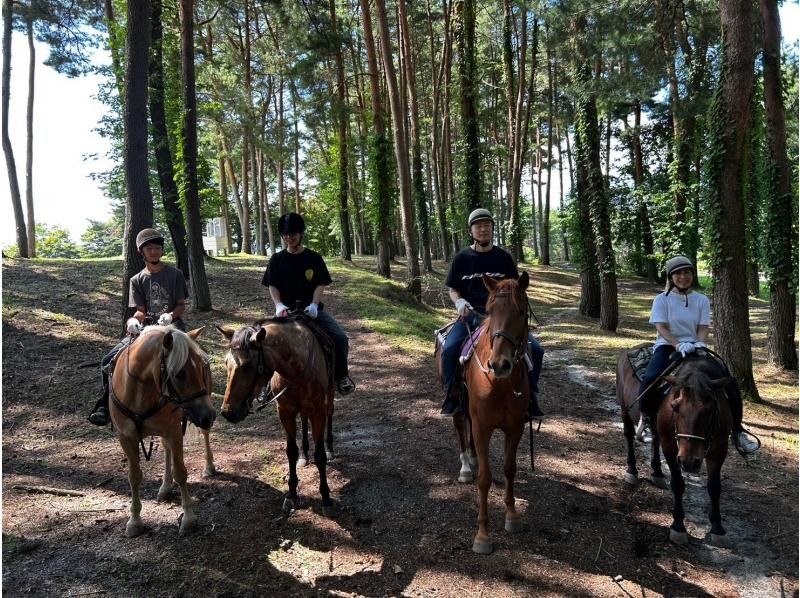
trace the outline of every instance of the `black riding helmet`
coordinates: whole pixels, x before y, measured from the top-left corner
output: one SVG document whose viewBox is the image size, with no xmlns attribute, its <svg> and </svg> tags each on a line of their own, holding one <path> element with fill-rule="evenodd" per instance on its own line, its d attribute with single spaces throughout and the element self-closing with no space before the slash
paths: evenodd
<svg viewBox="0 0 800 598">
<path fill-rule="evenodd" d="M 294 212 L 290 212 L 280 216 L 278 223 L 278 229 L 280 234 L 283 235 L 297 233 L 303 234 L 305 230 L 305 223 L 302 216 Z"/>
<path fill-rule="evenodd" d="M 158 230 L 151 228 L 145 228 L 138 233 L 136 239 L 136 245 L 139 252 L 146 243 L 153 242 L 163 246 L 165 241 L 164 235 Z"/>
</svg>

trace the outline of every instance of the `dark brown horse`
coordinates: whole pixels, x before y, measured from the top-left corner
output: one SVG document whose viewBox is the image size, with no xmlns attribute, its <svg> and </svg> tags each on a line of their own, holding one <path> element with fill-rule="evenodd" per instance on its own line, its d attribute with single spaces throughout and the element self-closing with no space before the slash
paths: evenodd
<svg viewBox="0 0 800 598">
<path fill-rule="evenodd" d="M 180 528 L 181 535 L 189 531 L 197 524 L 187 484 L 187 473 L 183 457 L 183 424 L 185 417 L 204 431 L 206 450 L 206 474 L 214 473 L 207 432 L 215 418 L 215 411 L 210 398 L 211 380 L 206 355 L 194 340 L 201 333 L 202 328 L 185 333 L 171 326 L 151 326 L 144 329 L 136 339 L 117 356 L 111 382 L 110 413 L 118 438 L 127 458 L 132 499 L 125 533 L 129 538 L 141 534 L 145 528 L 140 517 L 141 507 L 139 492 L 142 476 L 140 464 L 139 445 L 145 436 L 161 436 L 165 450 L 165 473 L 158 496 L 161 500 L 171 493 L 174 478 L 180 488 L 183 512 Z"/>
<path fill-rule="evenodd" d="M 489 292 L 486 309 L 488 317 L 483 331 L 477 339 L 474 356 L 463 365 L 468 395 L 468 409 L 472 441 L 477 455 L 479 499 L 478 529 L 473 542 L 473 551 L 480 554 L 490 554 L 493 549 L 489 536 L 487 504 L 492 478 L 489 461 L 489 443 L 494 430 L 501 429 L 505 434 L 504 471 L 506 484 L 504 501 L 506 506 L 505 528 L 509 533 L 522 530 L 522 517 L 515 509 L 514 487 L 517 448 L 524 429 L 530 392 L 527 376 L 525 355 L 528 350 L 528 303 L 525 291 L 529 282 L 528 273 L 523 273 L 518 280 L 497 281 L 484 275 L 483 280 Z"/>
<path fill-rule="evenodd" d="M 659 444 L 669 467 L 671 476 L 670 486 L 673 493 L 673 521 L 670 527 L 669 540 L 682 545 L 689 543 L 684 522 L 683 496 L 686 486 L 681 472 L 699 473 L 704 460 L 706 464 L 707 488 L 711 504 L 709 515 L 711 529 L 705 538 L 711 544 L 724 544 L 725 531 L 721 523 L 720 506 L 721 484 L 721 468 L 727 456 L 728 442 L 732 424 L 732 415 L 724 389 L 732 380 L 720 365 L 701 351 L 687 355 L 670 374 L 662 377 L 671 386 L 658 411 L 653 432 L 654 456 Z M 627 424 L 625 432 L 629 447 L 627 482 L 631 471 L 631 461 L 635 472 L 635 455 L 632 459 L 632 441 Z M 623 419 L 629 402 L 636 398 L 636 394 L 631 394 L 623 404 Z"/>
<path fill-rule="evenodd" d="M 298 481 L 297 470 L 299 453 L 296 441 L 298 415 L 309 418 L 315 447 L 314 456 L 320 479 L 319 489 L 324 510 L 332 505 L 326 474 L 327 459 L 332 456 L 331 437 L 330 433 L 333 411 L 334 387 L 329 375 L 322 348 L 311 330 L 297 319 L 275 318 L 236 330 L 224 327 L 216 327 L 230 343 L 226 357 L 227 383 L 221 414 L 229 421 L 235 423 L 244 419 L 251 411 L 253 401 L 263 387 L 269 384 L 276 399 L 278 412 L 286 437 L 286 452 L 289 462 L 289 490 L 284 502 L 284 510 L 295 509 Z M 326 421 L 328 433 L 328 451 L 324 444 Z"/>
</svg>

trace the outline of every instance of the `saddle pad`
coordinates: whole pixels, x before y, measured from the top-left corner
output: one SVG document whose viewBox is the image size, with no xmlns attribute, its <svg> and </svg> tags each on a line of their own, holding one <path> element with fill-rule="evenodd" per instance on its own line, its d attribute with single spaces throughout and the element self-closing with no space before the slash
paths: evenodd
<svg viewBox="0 0 800 598">
<path fill-rule="evenodd" d="M 472 331 L 472 333 L 465 341 L 460 354 L 460 363 L 463 364 L 468 361 L 474 352 L 477 341 L 485 326 L 484 323 Z"/>
<path fill-rule="evenodd" d="M 627 353 L 628 359 L 635 376 L 640 382 L 643 380 L 646 369 L 653 356 L 653 348 L 652 344 L 647 346 L 629 350 Z"/>
</svg>

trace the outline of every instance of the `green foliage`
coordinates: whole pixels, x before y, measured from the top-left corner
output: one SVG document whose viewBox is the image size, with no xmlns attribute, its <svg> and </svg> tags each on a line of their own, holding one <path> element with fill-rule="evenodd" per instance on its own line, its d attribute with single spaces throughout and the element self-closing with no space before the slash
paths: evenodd
<svg viewBox="0 0 800 598">
<path fill-rule="evenodd" d="M 79 248 L 70 238 L 67 230 L 57 225 L 51 227 L 41 223 L 36 225 L 36 251 L 38 257 L 47 258 L 68 258 L 72 259 L 81 257 L 81 253 Z"/>
<path fill-rule="evenodd" d="M 83 247 L 83 255 L 86 257 L 112 257 L 121 256 L 123 249 L 124 221 L 117 218 L 113 218 L 106 222 L 95 221 L 90 219 L 88 228 L 81 236 L 81 240 Z"/>
</svg>

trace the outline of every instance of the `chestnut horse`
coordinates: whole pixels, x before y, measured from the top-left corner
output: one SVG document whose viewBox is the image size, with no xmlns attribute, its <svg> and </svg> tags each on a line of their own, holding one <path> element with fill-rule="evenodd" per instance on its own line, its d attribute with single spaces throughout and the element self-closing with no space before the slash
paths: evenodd
<svg viewBox="0 0 800 598">
<path fill-rule="evenodd" d="M 683 496 L 686 486 L 681 472 L 698 473 L 704 460 L 706 464 L 707 489 L 711 504 L 709 515 L 711 529 L 705 539 L 712 544 L 724 544 L 725 531 L 721 523 L 720 506 L 721 484 L 721 468 L 727 456 L 728 442 L 732 424 L 732 416 L 725 390 L 731 380 L 721 365 L 704 351 L 696 351 L 685 357 L 670 374 L 661 377 L 672 386 L 657 412 L 653 438 L 655 456 L 659 442 L 671 474 L 670 486 L 673 494 L 673 520 L 669 532 L 669 541 L 682 545 L 689 543 L 684 521 Z M 629 448 L 627 482 L 635 484 L 635 455 L 633 459 L 633 476 L 631 476 L 632 449 L 631 432 L 627 423 L 625 433 Z M 623 402 L 623 419 L 629 402 L 635 399 L 636 394 L 629 394 Z"/>
<path fill-rule="evenodd" d="M 276 400 L 278 412 L 286 437 L 286 452 L 289 462 L 289 488 L 283 506 L 285 512 L 296 508 L 298 482 L 297 469 L 299 452 L 296 441 L 298 415 L 310 418 L 314 447 L 314 459 L 319 472 L 323 511 L 332 506 L 326 473 L 327 459 L 333 456 L 330 435 L 333 411 L 334 387 L 328 372 L 324 352 L 313 332 L 297 318 L 274 318 L 235 330 L 231 328 L 216 326 L 229 343 L 225 362 L 227 370 L 227 384 L 221 413 L 228 421 L 236 423 L 242 420 L 251 412 L 252 402 L 263 387 L 269 384 Z M 323 445 L 327 421 L 328 449 Z"/>
<path fill-rule="evenodd" d="M 141 508 L 139 489 L 142 479 L 139 450 L 145 436 L 161 436 L 165 450 L 165 473 L 158 495 L 159 500 L 166 498 L 172 491 L 174 478 L 180 488 L 183 513 L 180 525 L 180 533 L 185 534 L 197 524 L 187 483 L 187 472 L 183 457 L 183 424 L 186 418 L 204 431 L 206 446 L 206 474 L 213 473 L 213 463 L 208 442 L 207 430 L 211 427 L 216 415 L 211 399 L 211 380 L 207 356 L 194 340 L 202 332 L 202 328 L 185 333 L 172 326 L 156 326 L 146 327 L 133 342 L 122 350 L 117 357 L 111 381 L 110 415 L 119 440 L 128 460 L 128 474 L 132 498 L 125 535 L 133 538 L 146 530 L 140 516 Z"/>
<path fill-rule="evenodd" d="M 522 516 L 515 510 L 514 487 L 517 448 L 525 426 L 530 392 L 524 355 L 528 352 L 529 312 L 526 291 L 529 281 L 528 273 L 524 272 L 519 279 L 498 281 L 484 275 L 483 281 L 489 291 L 486 309 L 488 316 L 482 332 L 477 339 L 473 356 L 463 365 L 468 397 L 468 409 L 472 441 L 477 455 L 479 500 L 478 530 L 473 542 L 473 551 L 480 554 L 489 554 L 493 550 L 488 531 L 487 499 L 492 479 L 489 461 L 489 447 L 491 436 L 496 429 L 503 430 L 505 437 L 504 461 L 506 514 L 504 527 L 509 533 L 522 530 Z"/>
</svg>

